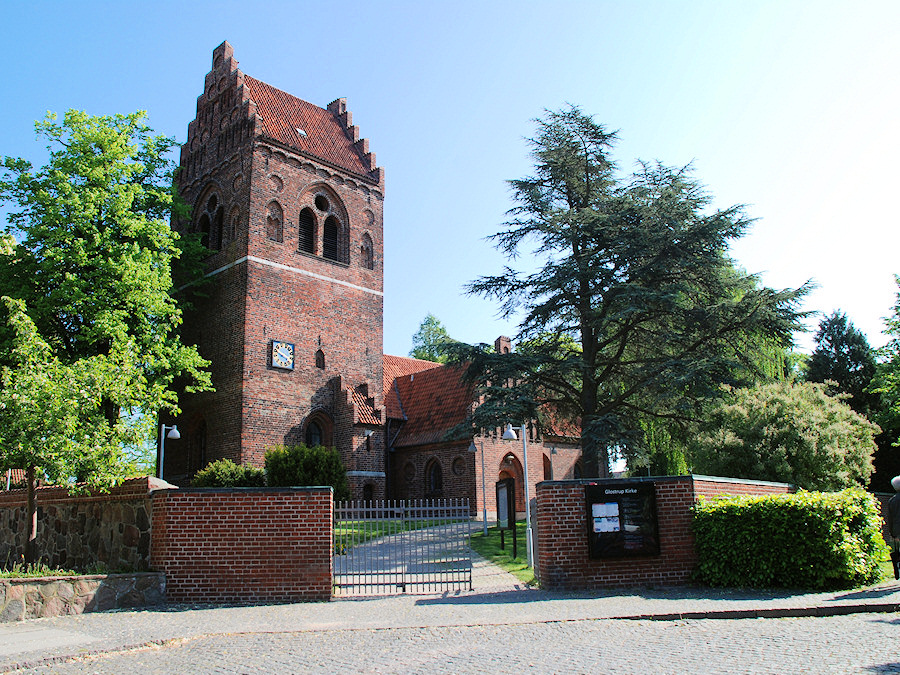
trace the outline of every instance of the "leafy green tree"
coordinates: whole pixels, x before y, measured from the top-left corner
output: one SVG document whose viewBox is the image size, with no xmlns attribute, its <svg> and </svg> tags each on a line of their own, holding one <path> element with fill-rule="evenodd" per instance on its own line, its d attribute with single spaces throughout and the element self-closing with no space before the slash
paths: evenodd
<svg viewBox="0 0 900 675">
<path fill-rule="evenodd" d="M 0 292 L 23 301 L 39 332 L 63 364 L 129 347 L 141 354 L 141 366 L 132 384 L 143 411 L 154 413 L 161 408 L 175 409 L 177 398 L 172 381 L 181 375 L 192 389 L 209 389 L 210 382 L 205 363 L 193 346 L 184 346 L 177 335 L 182 315 L 172 294 L 171 266 L 180 254 L 178 235 L 168 227 L 169 212 L 185 208 L 173 195 L 172 178 L 174 163 L 166 157 L 174 142 L 171 138 L 151 135 L 143 113 L 95 117 L 70 109 L 60 124 L 52 114 L 36 125 L 37 133 L 48 140 L 49 162 L 36 171 L 27 160 L 5 157 L 0 182 L 0 201 L 13 203 L 18 209 L 9 214 L 6 232 L 18 239 L 0 259 Z M 113 424 L 120 411 L 108 401 L 107 416 Z"/>
<path fill-rule="evenodd" d="M 150 432 L 151 418 L 120 416 L 111 425 L 106 417 L 105 402 L 123 403 L 130 399 L 129 382 L 120 376 L 122 372 L 136 370 L 141 355 L 134 350 L 93 356 L 67 364 L 58 359 L 26 313 L 24 303 L 4 296 L 2 300 L 12 338 L 5 364 L 0 371 L 0 472 L 12 468 L 25 468 L 28 506 L 26 555 L 27 562 L 36 562 L 35 542 L 37 529 L 35 490 L 36 477 L 42 477 L 53 483 L 67 485 L 77 478 L 92 487 L 105 488 L 115 483 L 127 470 L 126 447 L 137 443 Z"/>
<path fill-rule="evenodd" d="M 828 491 L 865 485 L 872 471 L 872 455 L 876 447 L 873 439 L 880 429 L 839 398 L 827 395 L 825 385 L 818 383 L 776 381 L 728 391 L 702 423 L 693 456 L 693 471 L 740 478 L 787 482 L 806 489 Z"/>
<path fill-rule="evenodd" d="M 836 311 L 821 320 L 815 337 L 816 347 L 806 365 L 805 380 L 812 382 L 834 382 L 829 387 L 829 391 L 836 393 L 844 393 L 849 395 L 848 404 L 859 413 L 867 416 L 877 411 L 878 404 L 877 397 L 868 390 L 876 372 L 876 364 L 874 352 L 863 333 L 855 328 L 844 313 Z"/>
<path fill-rule="evenodd" d="M 413 358 L 441 363 L 446 363 L 448 359 L 447 350 L 447 345 L 454 342 L 446 329 L 435 316 L 429 313 L 423 320 L 418 329 L 412 338 L 413 349 L 408 354 Z"/>
<path fill-rule="evenodd" d="M 505 230 L 493 235 L 497 247 L 512 260 L 526 254 L 537 263 L 533 272 L 506 268 L 500 275 L 483 277 L 468 285 L 469 292 L 502 301 L 504 317 L 521 317 L 517 340 L 521 344 L 541 335 L 544 348 L 502 356 L 483 349 L 454 349 L 456 358 L 469 360 L 468 377 L 477 384 L 484 399 L 471 418 L 474 426 L 488 428 L 502 421 L 534 418 L 545 403 L 579 423 L 587 475 L 607 475 L 611 449 L 641 437 L 641 420 L 649 417 L 684 421 L 695 417 L 701 401 L 716 394 L 719 383 L 728 380 L 742 362 L 742 348 L 748 340 L 763 338 L 789 345 L 792 332 L 799 327 L 797 306 L 806 289 L 778 291 L 759 286 L 755 278 L 738 271 L 726 254 L 729 243 L 743 234 L 750 222 L 739 206 L 710 211 L 710 198 L 686 168 L 676 169 L 645 163 L 628 179 L 618 177 L 608 155 L 616 137 L 574 106 L 537 120 L 537 135 L 531 140 L 536 174 L 511 182 L 516 202 Z"/>
<path fill-rule="evenodd" d="M 211 389 L 207 365 L 194 347 L 182 344 L 177 333 L 182 317 L 172 293 L 171 266 L 180 253 L 178 236 L 167 225 L 169 212 L 183 208 L 172 191 L 173 162 L 167 158 L 173 139 L 152 135 L 142 113 L 96 117 L 69 110 L 60 123 L 53 114 L 35 125 L 38 135 L 48 141 L 49 161 L 37 170 L 24 159 L 4 157 L 0 171 L 0 203 L 12 204 L 0 250 L 0 294 L 19 300 L 7 306 L 8 321 L 0 322 L 0 365 L 7 367 L 5 387 L 18 392 L 30 391 L 34 402 L 65 415 L 50 429 L 23 401 L 10 409 L 16 434 L 4 448 L 2 467 L 24 468 L 30 473 L 29 490 L 33 490 L 35 473 L 62 484 L 75 477 L 91 484 L 108 484 L 122 469 L 116 444 L 140 445 L 159 410 L 178 413 L 176 381 L 190 391 Z M 23 341 L 26 335 L 36 351 L 27 354 Z M 60 436 L 46 449 L 46 439 L 54 433 Z"/>
</svg>

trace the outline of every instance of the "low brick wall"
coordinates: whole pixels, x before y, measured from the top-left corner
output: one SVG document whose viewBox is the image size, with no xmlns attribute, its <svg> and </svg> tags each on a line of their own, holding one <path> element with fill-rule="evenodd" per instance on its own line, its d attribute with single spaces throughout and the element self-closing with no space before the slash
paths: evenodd
<svg viewBox="0 0 900 675">
<path fill-rule="evenodd" d="M 152 490 L 174 487 L 152 476 L 127 480 L 108 492 L 72 495 L 63 487 L 39 487 L 36 492 L 38 514 L 37 545 L 40 559 L 51 567 L 86 569 L 97 567 L 143 571 L 149 570 L 151 510 L 150 495 Z M 26 537 L 26 490 L 0 491 L 0 565 L 18 560 L 24 552 Z"/>
<path fill-rule="evenodd" d="M 0 579 L 0 623 L 123 608 L 134 608 L 158 605 L 165 601 L 165 578 L 161 573 L 152 573 Z"/>
<path fill-rule="evenodd" d="M 331 598 L 333 504 L 331 487 L 307 488 L 237 488 L 233 489 L 199 488 L 157 491 L 152 494 L 152 522 L 151 567 L 166 574 L 168 600 L 173 602 L 228 603 L 255 603 L 327 600 Z"/>
<path fill-rule="evenodd" d="M 696 563 L 690 508 L 700 495 L 709 497 L 727 494 L 780 494 L 792 491 L 792 486 L 783 484 L 699 476 L 626 479 L 630 482 L 652 482 L 655 488 L 660 555 L 607 559 L 593 559 L 589 557 L 585 486 L 600 481 L 546 481 L 538 484 L 536 492 L 537 514 L 537 542 L 536 553 L 538 578 L 544 588 L 551 590 L 569 590 L 638 585 L 674 586 L 688 583 Z"/>
</svg>

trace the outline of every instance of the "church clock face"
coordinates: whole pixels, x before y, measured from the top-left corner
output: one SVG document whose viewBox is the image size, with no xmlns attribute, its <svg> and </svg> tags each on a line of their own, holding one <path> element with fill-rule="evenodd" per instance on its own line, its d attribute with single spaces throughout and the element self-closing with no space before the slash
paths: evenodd
<svg viewBox="0 0 900 675">
<path fill-rule="evenodd" d="M 273 340 L 271 344 L 271 363 L 273 367 L 283 369 L 290 370 L 294 370 L 294 344 L 281 341 Z"/>
</svg>

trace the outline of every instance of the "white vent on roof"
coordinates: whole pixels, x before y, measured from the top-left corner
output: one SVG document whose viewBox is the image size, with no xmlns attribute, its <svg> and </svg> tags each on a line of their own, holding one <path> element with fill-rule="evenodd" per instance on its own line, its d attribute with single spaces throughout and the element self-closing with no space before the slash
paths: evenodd
<svg viewBox="0 0 900 675">
<path fill-rule="evenodd" d="M 307 133 L 302 129 L 298 128 L 296 130 L 299 136 L 303 137 L 307 137 Z"/>
</svg>

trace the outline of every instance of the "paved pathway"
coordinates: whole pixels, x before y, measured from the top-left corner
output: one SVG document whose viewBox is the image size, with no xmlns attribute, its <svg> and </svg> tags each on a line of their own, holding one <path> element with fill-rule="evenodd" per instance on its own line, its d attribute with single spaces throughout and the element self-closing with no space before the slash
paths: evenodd
<svg viewBox="0 0 900 675">
<path fill-rule="evenodd" d="M 524 588 L 515 578 L 478 559 L 474 566 L 475 590 L 429 596 L 411 595 L 257 607 L 171 607 L 167 609 L 88 614 L 0 625 L 0 673 L 21 667 L 27 672 L 165 672 L 448 672 L 511 671 L 531 668 L 536 672 L 787 672 L 813 669 L 819 672 L 900 672 L 900 583 L 892 582 L 859 591 L 809 594 L 726 591 L 692 588 L 573 594 L 556 594 Z"/>
</svg>

